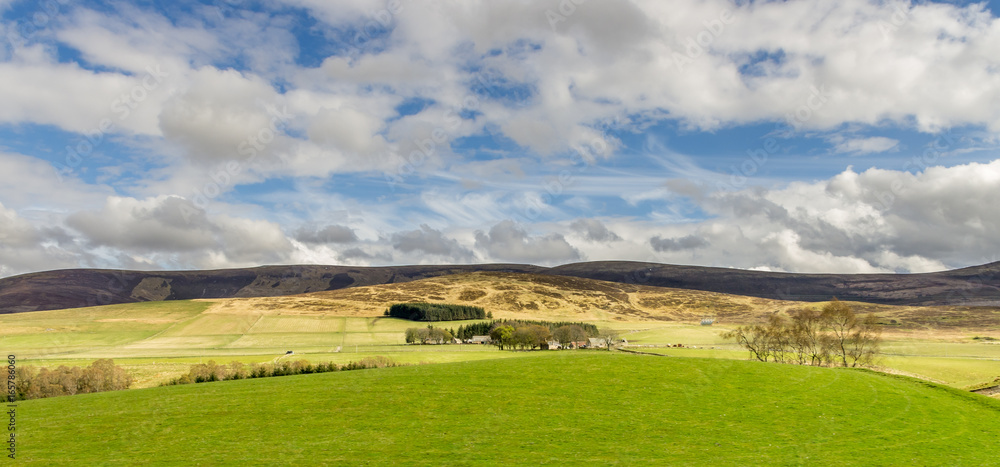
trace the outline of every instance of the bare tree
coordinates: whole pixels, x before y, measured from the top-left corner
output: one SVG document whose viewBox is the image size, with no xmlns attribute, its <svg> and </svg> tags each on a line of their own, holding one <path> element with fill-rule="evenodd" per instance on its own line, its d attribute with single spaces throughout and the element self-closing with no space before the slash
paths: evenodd
<svg viewBox="0 0 1000 467">
<path fill-rule="evenodd" d="M 863 319 L 859 321 L 857 327 L 851 334 L 850 346 L 848 347 L 847 354 L 851 361 L 851 366 L 855 367 L 859 365 L 866 366 L 872 365 L 877 354 L 878 354 L 881 341 L 881 327 L 878 323 L 875 314 L 867 314 Z"/>
<path fill-rule="evenodd" d="M 766 328 L 759 325 L 753 325 L 749 326 L 741 326 L 722 335 L 723 338 L 736 340 L 738 344 L 750 351 L 751 357 L 763 362 L 767 362 L 770 354 L 769 345 L 766 336 Z"/>
<path fill-rule="evenodd" d="M 881 327 L 872 313 L 860 319 L 849 305 L 834 299 L 820 310 L 804 309 L 791 313 L 791 321 L 776 313 L 768 316 L 766 323 L 739 327 L 724 334 L 724 338 L 736 340 L 738 344 L 750 351 L 751 357 L 765 362 L 772 359 L 777 362 L 796 362 L 800 364 L 835 364 L 847 367 L 871 365 L 878 353 L 881 340 Z"/>
<path fill-rule="evenodd" d="M 852 335 L 858 323 L 857 318 L 855 314 L 849 305 L 834 298 L 831 302 L 824 306 L 821 312 L 821 316 L 825 329 L 829 331 L 829 336 L 831 340 L 832 350 L 840 360 L 843 366 L 848 366 L 848 349 L 851 345 Z"/>
<path fill-rule="evenodd" d="M 619 333 L 617 330 L 610 328 L 603 328 L 599 330 L 598 337 L 599 338 L 604 340 L 608 350 L 612 351 L 619 338 Z"/>
<path fill-rule="evenodd" d="M 799 364 L 803 364 L 820 365 L 827 359 L 828 351 L 825 341 L 819 331 L 822 324 L 820 311 L 810 308 L 806 308 L 791 313 L 792 325 L 792 345 Z"/>
</svg>

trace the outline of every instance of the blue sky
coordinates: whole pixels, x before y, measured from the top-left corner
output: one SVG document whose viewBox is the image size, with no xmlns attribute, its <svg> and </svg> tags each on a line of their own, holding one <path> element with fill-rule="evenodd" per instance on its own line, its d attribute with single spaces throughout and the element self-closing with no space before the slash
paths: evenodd
<svg viewBox="0 0 1000 467">
<path fill-rule="evenodd" d="M 174 269 L 311 263 L 371 265 L 510 262 L 550 265 L 579 261 L 618 259 L 798 272 L 924 272 L 998 261 L 1000 181 L 1000 2 L 734 1 L 506 1 L 312 0 L 196 2 L 36 2 L 1 0 L 0 83 L 0 276 L 67 267 Z"/>
</svg>

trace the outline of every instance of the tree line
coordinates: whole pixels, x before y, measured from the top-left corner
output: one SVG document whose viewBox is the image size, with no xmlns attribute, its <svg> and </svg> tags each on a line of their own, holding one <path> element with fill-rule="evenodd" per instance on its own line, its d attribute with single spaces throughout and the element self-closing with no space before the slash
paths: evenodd
<svg viewBox="0 0 1000 467">
<path fill-rule="evenodd" d="M 460 339 L 465 340 L 470 339 L 475 336 L 489 335 L 492 330 L 501 325 L 507 324 L 514 328 L 520 325 L 536 325 L 543 326 L 554 332 L 557 328 L 565 326 L 576 326 L 582 329 L 586 335 L 579 340 L 584 340 L 588 337 L 593 337 L 599 334 L 598 328 L 594 324 L 578 322 L 553 322 L 526 320 L 493 320 L 495 321 L 472 323 L 461 326 L 453 334 Z"/>
<path fill-rule="evenodd" d="M 238 361 L 234 361 L 229 364 L 218 364 L 212 360 L 206 363 L 196 364 L 191 367 L 188 373 L 162 384 L 163 386 L 233 380 L 249 379 L 332 372 L 364 369 L 394 367 L 400 365 L 388 357 L 380 356 L 366 357 L 358 361 L 341 365 L 331 362 L 313 364 L 305 360 L 287 361 L 275 363 L 253 363 L 248 365 Z"/>
<path fill-rule="evenodd" d="M 493 344 L 501 350 L 508 349 L 515 349 L 530 350 L 539 348 L 553 341 L 565 346 L 607 333 L 610 337 L 610 331 L 606 332 L 598 329 L 595 325 L 587 323 L 554 323 L 534 321 L 513 321 L 495 321 L 489 333 Z"/>
<path fill-rule="evenodd" d="M 446 304 L 435 304 L 416 302 L 395 304 L 385 311 L 386 316 L 416 321 L 449 321 L 479 319 L 484 319 L 488 317 L 487 313 L 482 307 Z"/>
<path fill-rule="evenodd" d="M 122 367 L 115 365 L 112 359 L 99 359 L 87 367 L 75 367 L 61 366 L 54 368 L 27 366 L 17 367 L 15 375 L 15 391 L 17 400 L 24 400 L 128 389 L 133 382 L 133 378 Z"/>
<path fill-rule="evenodd" d="M 416 343 L 450 343 L 455 336 L 455 331 L 441 328 L 435 328 L 429 324 L 426 328 L 408 328 L 405 332 L 405 340 L 407 344 Z"/>
<path fill-rule="evenodd" d="M 835 299 L 820 310 L 806 309 L 790 312 L 788 317 L 777 314 L 769 315 L 765 323 L 739 327 L 732 331 L 723 334 L 723 338 L 734 339 L 757 360 L 815 365 L 838 365 L 846 367 L 871 366 L 880 350 L 881 338 L 881 327 L 873 313 L 860 318 L 849 305 Z"/>
</svg>

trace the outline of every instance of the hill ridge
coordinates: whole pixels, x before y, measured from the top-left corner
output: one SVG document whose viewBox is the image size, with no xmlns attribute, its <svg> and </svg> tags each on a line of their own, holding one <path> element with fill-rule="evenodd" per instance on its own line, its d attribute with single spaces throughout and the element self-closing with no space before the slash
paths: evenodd
<svg viewBox="0 0 1000 467">
<path fill-rule="evenodd" d="M 350 287 L 397 283 L 447 275 L 485 271 L 504 273 L 523 273 L 575 277 L 638 285 L 707 291 L 762 298 L 801 301 L 823 301 L 835 296 L 844 300 L 897 305 L 1000 306 L 1000 262 L 940 272 L 912 274 L 825 274 L 783 273 L 630 261 L 594 261 L 548 267 L 520 264 L 426 265 L 364 267 L 360 266 L 316 265 L 266 266 L 235 269 L 172 271 L 146 271 L 83 269 L 68 269 L 32 273 L 0 279 L 0 314 L 147 301 L 210 298 L 267 297 L 335 290 Z"/>
</svg>

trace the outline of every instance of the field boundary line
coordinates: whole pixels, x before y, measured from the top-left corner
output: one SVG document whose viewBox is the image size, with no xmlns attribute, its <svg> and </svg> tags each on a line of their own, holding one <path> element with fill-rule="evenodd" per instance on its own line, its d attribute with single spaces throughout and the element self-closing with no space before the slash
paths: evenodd
<svg viewBox="0 0 1000 467">
<path fill-rule="evenodd" d="M 154 339 L 176 327 L 181 326 L 185 326 L 196 320 L 202 316 L 208 308 L 186 319 L 175 322 L 165 328 L 154 334 L 150 336 L 140 340 L 132 342 L 132 345 Z"/>
<path fill-rule="evenodd" d="M 672 357 L 669 355 L 661 354 L 646 352 L 639 351 L 626 349 L 618 349 L 618 351 L 623 352 L 641 355 L 647 355 L 663 357 Z"/>
</svg>

